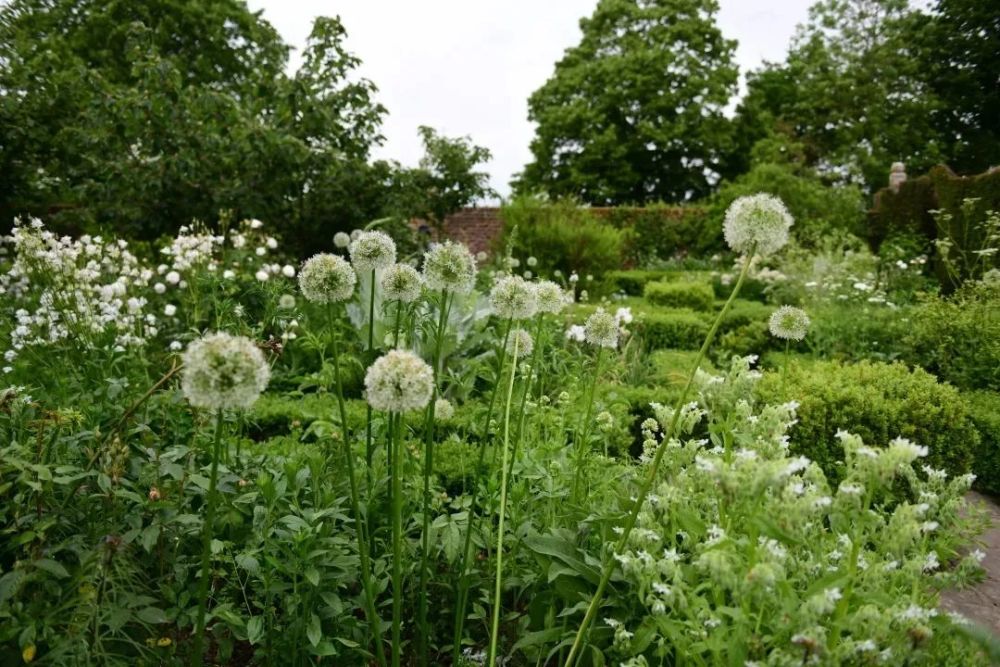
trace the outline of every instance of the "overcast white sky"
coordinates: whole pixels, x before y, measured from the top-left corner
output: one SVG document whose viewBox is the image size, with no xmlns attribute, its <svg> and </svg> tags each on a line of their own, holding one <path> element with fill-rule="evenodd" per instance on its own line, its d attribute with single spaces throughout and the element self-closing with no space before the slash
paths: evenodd
<svg viewBox="0 0 1000 667">
<path fill-rule="evenodd" d="M 340 15 L 348 33 L 347 47 L 364 61 L 359 73 L 376 83 L 379 101 L 389 110 L 382 129 L 387 141 L 375 154 L 414 166 L 422 153 L 416 127 L 427 124 L 450 136 L 466 135 L 492 151 L 494 158 L 488 166 L 494 188 L 505 196 L 509 191 L 508 180 L 530 160 L 529 144 L 534 129 L 527 119 L 527 97 L 550 76 L 563 51 L 579 42 L 579 18 L 590 15 L 598 0 L 247 0 L 251 10 L 263 9 L 264 15 L 290 44 L 301 49 L 316 15 Z M 737 60 L 741 74 L 767 60 L 782 60 L 796 25 L 805 21 L 811 0 L 720 0 L 719 24 L 726 37 L 738 40 Z M 297 66 L 298 58 L 293 52 L 292 67 Z"/>
</svg>

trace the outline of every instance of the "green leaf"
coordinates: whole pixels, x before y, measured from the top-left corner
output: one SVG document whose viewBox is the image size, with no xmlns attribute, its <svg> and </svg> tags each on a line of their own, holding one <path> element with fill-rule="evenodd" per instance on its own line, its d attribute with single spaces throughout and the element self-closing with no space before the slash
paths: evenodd
<svg viewBox="0 0 1000 667">
<path fill-rule="evenodd" d="M 306 631 L 307 637 L 313 647 L 317 647 L 322 637 L 321 623 L 319 617 L 314 613 L 312 613 Z"/>
<path fill-rule="evenodd" d="M 155 607 L 145 607 L 138 612 L 137 616 L 141 621 L 152 624 L 156 624 L 167 623 L 169 620 L 163 610 Z"/>
<path fill-rule="evenodd" d="M 252 616 L 247 624 L 247 630 L 248 640 L 251 645 L 255 644 L 263 638 L 264 632 L 264 624 L 262 616 Z"/>
<path fill-rule="evenodd" d="M 64 566 L 56 561 L 49 559 L 41 559 L 34 561 L 34 565 L 38 568 L 60 578 L 68 577 L 69 573 Z"/>
<path fill-rule="evenodd" d="M 522 650 L 525 648 L 548 644 L 559 639 L 564 631 L 560 626 L 547 629 L 528 633 L 522 636 L 513 646 L 512 651 Z"/>
<path fill-rule="evenodd" d="M 320 574 L 318 570 L 314 567 L 310 567 L 305 570 L 304 575 L 307 580 L 314 586 L 319 586 L 320 578 Z"/>
</svg>

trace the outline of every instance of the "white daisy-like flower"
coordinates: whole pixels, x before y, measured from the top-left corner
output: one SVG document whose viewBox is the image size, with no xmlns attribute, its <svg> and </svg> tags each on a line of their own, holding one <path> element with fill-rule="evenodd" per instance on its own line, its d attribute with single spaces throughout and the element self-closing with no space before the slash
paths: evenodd
<svg viewBox="0 0 1000 667">
<path fill-rule="evenodd" d="M 179 283 L 181 279 L 180 274 L 176 271 L 169 271 L 165 277 L 166 282 L 175 285 Z"/>
<path fill-rule="evenodd" d="M 267 386 L 270 378 L 270 369 L 262 353 L 250 338 L 218 332 L 203 337 L 191 343 L 183 355 L 181 387 L 186 398 L 195 407 L 213 410 L 250 407 Z"/>
<path fill-rule="evenodd" d="M 761 193 L 756 195 L 741 197 L 732 202 L 726 212 L 724 224 L 724 236 L 727 243 L 734 251 L 743 254 L 754 252 L 760 256 L 770 255 L 779 250 L 788 242 L 789 230 L 793 223 L 793 218 L 780 199 L 772 195 Z"/>
<path fill-rule="evenodd" d="M 476 265 L 475 260 L 466 245 L 448 240 L 442 243 L 436 244 L 424 255 L 423 273 L 424 281 L 428 289 L 435 291 L 445 290 L 460 294 L 469 294 L 475 285 Z"/>
<path fill-rule="evenodd" d="M 384 271 L 380 280 L 380 285 L 385 299 L 400 301 L 406 303 L 414 301 L 420 296 L 422 288 L 422 280 L 420 274 L 411 266 L 407 264 L 394 264 Z"/>
<path fill-rule="evenodd" d="M 571 297 L 561 288 L 563 287 L 552 281 L 544 280 L 539 282 L 535 285 L 535 289 L 537 300 L 537 307 L 539 312 L 557 314 L 562 311 L 567 304 L 571 301 Z"/>
<path fill-rule="evenodd" d="M 166 286 L 160 282 L 156 282 L 153 287 L 155 294 L 164 294 L 166 290 Z"/>
<path fill-rule="evenodd" d="M 587 342 L 598 347 L 611 348 L 617 347 L 620 331 L 618 322 L 614 316 L 599 307 L 586 321 L 584 327 L 585 338 Z"/>
<path fill-rule="evenodd" d="M 346 248 L 350 245 L 351 241 L 351 236 L 344 232 L 338 232 L 334 235 L 333 240 L 335 247 L 342 249 Z"/>
<path fill-rule="evenodd" d="M 805 338 L 810 324 L 810 320 L 807 314 L 802 310 L 792 306 L 784 305 L 777 309 L 771 316 L 769 322 L 769 330 L 773 336 L 785 340 L 801 341 Z"/>
<path fill-rule="evenodd" d="M 359 273 L 385 268 L 395 263 L 396 257 L 396 247 L 394 241 L 385 233 L 377 230 L 363 232 L 350 244 L 349 251 L 352 264 Z"/>
<path fill-rule="evenodd" d="M 172 317 L 176 314 L 177 310 L 176 305 L 172 304 L 165 304 L 163 313 L 168 317 Z"/>
<path fill-rule="evenodd" d="M 452 403 L 447 398 L 439 398 L 435 401 L 434 410 L 434 419 L 437 421 L 449 421 L 454 415 L 455 409 Z"/>
<path fill-rule="evenodd" d="M 357 278 L 355 273 L 348 262 L 338 256 L 330 254 L 318 254 L 306 261 L 300 270 L 298 278 L 300 289 L 307 300 L 320 304 L 329 304 L 349 299 L 353 293 Z"/>
<path fill-rule="evenodd" d="M 513 355 L 516 341 L 517 355 L 518 358 L 524 358 L 529 356 L 533 350 L 534 341 L 531 335 L 525 330 L 521 328 L 511 330 L 507 345 L 507 353 Z"/>
<path fill-rule="evenodd" d="M 537 311 L 537 297 L 534 285 L 518 276 L 506 276 L 497 280 L 490 293 L 490 300 L 493 311 L 499 318 L 521 320 L 531 318 Z"/>
<path fill-rule="evenodd" d="M 392 350 L 375 361 L 368 369 L 365 377 L 366 399 L 373 408 L 380 411 L 400 413 L 422 409 L 429 403 L 434 389 L 434 374 L 430 366 L 422 359 L 411 352 L 403 350 Z"/>
</svg>

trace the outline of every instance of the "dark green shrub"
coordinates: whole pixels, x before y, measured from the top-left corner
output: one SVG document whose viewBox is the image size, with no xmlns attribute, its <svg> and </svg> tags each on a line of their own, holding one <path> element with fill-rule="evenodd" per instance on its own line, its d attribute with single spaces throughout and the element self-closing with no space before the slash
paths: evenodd
<svg viewBox="0 0 1000 667">
<path fill-rule="evenodd" d="M 699 311 L 711 311 L 714 302 L 713 291 L 707 284 L 688 281 L 683 282 L 655 282 L 647 283 L 644 290 L 644 298 L 651 304 L 676 308 L 687 308 Z"/>
<path fill-rule="evenodd" d="M 621 268 L 623 263 L 623 249 L 628 233 L 597 218 L 587 209 L 570 200 L 547 202 L 535 197 L 523 196 L 502 207 L 500 214 L 505 222 L 501 250 L 509 244 L 514 255 L 518 257 L 534 256 L 538 260 L 537 271 L 545 275 L 559 269 L 567 276 L 574 272 L 582 276 L 591 275 L 601 277 L 608 271 Z"/>
<path fill-rule="evenodd" d="M 720 331 L 724 332 L 731 331 L 755 322 L 766 322 L 776 308 L 774 306 L 737 297 L 733 302 L 720 325 Z"/>
<path fill-rule="evenodd" d="M 339 424 L 339 411 L 335 394 L 317 393 L 304 394 L 297 392 L 284 395 L 265 393 L 255 402 L 248 415 L 250 434 L 259 439 L 285 434 L 294 429 L 300 428 L 305 429 L 317 419 Z M 346 406 L 349 429 L 364 428 L 366 420 L 366 404 L 363 400 L 347 399 Z"/>
<path fill-rule="evenodd" d="M 976 391 L 963 394 L 968 406 L 971 419 L 980 436 L 980 442 L 975 454 L 972 470 L 977 476 L 975 484 L 976 488 L 995 495 L 1000 495 L 1000 394 L 989 391 Z"/>
<path fill-rule="evenodd" d="M 672 272 L 659 270 L 621 270 L 608 272 L 605 276 L 607 291 L 614 293 L 621 292 L 630 296 L 642 296 L 646 285 L 652 281 L 667 280 Z"/>
<path fill-rule="evenodd" d="M 628 232 L 628 239 L 624 248 L 625 258 L 633 265 L 643 265 L 652 261 L 666 259 L 689 251 L 697 246 L 707 212 L 705 207 L 694 205 L 679 206 L 656 203 L 644 207 L 624 206 L 595 209 L 595 213 L 614 226 Z"/>
<path fill-rule="evenodd" d="M 903 339 L 913 325 L 913 308 L 892 309 L 882 305 L 859 304 L 842 304 L 834 302 L 823 306 L 807 309 L 811 322 L 810 329 L 803 346 L 819 356 L 836 360 L 853 361 L 865 359 L 883 361 L 908 360 L 908 349 Z"/>
<path fill-rule="evenodd" d="M 920 365 L 961 388 L 1000 390 L 1000 284 L 966 283 L 950 298 L 932 298 L 914 311 L 912 324 L 907 329 L 904 342 L 908 349 L 908 360 Z"/>
<path fill-rule="evenodd" d="M 683 349 L 698 349 L 709 331 L 709 325 L 701 315 L 693 311 L 685 309 L 663 310 L 653 313 L 646 313 L 636 320 L 635 329 L 647 349 L 678 348 Z"/>
<path fill-rule="evenodd" d="M 767 302 L 767 289 L 770 284 L 752 277 L 747 277 L 744 281 L 739 294 L 741 299 L 763 302 Z M 712 278 L 712 285 L 716 298 L 722 300 L 728 299 L 734 288 L 736 277 L 736 273 L 724 274 L 717 275 Z M 728 278 L 722 276 L 727 274 Z"/>
<path fill-rule="evenodd" d="M 871 362 L 843 365 L 833 362 L 817 362 L 812 364 L 793 364 L 789 367 L 783 391 L 781 373 L 766 374 L 758 387 L 760 397 L 771 404 L 794 400 L 799 402 L 798 421 L 790 431 L 791 448 L 795 453 L 802 454 L 819 463 L 828 474 L 839 477 L 837 462 L 842 460 L 842 451 L 835 434 L 841 429 L 857 434 L 870 446 L 882 447 L 898 436 L 929 448 L 926 464 L 947 470 L 950 474 L 961 474 L 969 471 L 979 444 L 979 436 L 970 418 L 966 404 L 957 390 L 920 369 L 910 370 L 905 365 Z"/>
<path fill-rule="evenodd" d="M 776 339 L 770 335 L 767 321 L 753 321 L 728 331 L 719 340 L 715 354 L 716 358 L 721 361 L 735 356 L 760 355 L 776 346 Z"/>
</svg>

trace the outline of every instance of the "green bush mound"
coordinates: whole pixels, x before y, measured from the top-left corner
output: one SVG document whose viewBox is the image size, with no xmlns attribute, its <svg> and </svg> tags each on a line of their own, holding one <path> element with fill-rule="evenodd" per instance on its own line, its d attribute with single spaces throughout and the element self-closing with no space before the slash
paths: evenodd
<svg viewBox="0 0 1000 667">
<path fill-rule="evenodd" d="M 739 298 L 757 302 L 766 303 L 768 299 L 767 289 L 770 284 L 761 280 L 748 276 L 744 281 L 739 294 Z M 726 300 L 732 292 L 739 271 L 734 270 L 731 274 L 719 274 L 712 277 L 711 284 L 716 298 L 720 300 Z M 723 275 L 728 275 L 729 279 L 723 281 Z"/>
<path fill-rule="evenodd" d="M 839 478 L 842 450 L 835 434 L 842 429 L 860 435 L 869 446 L 884 446 L 897 437 L 903 437 L 929 449 L 925 464 L 956 474 L 970 472 L 979 443 L 979 437 L 963 398 L 955 388 L 938 382 L 934 376 L 920 369 L 911 370 L 899 363 L 863 362 L 851 365 L 825 361 L 789 367 L 783 389 L 782 373 L 766 374 L 758 386 L 759 395 L 765 402 L 778 403 L 794 400 L 799 402 L 798 422 L 790 431 L 792 450 L 819 463 L 827 474 Z"/>
<path fill-rule="evenodd" d="M 286 394 L 263 394 L 253 406 L 248 414 L 250 425 L 249 432 L 254 438 L 259 440 L 283 434 L 297 428 L 307 429 L 313 421 L 322 420 L 339 424 L 339 411 L 336 398 L 334 394 L 324 392 L 303 394 L 299 391 Z M 345 403 L 349 428 L 363 428 L 366 420 L 366 402 L 358 399 L 348 399 Z"/>
<path fill-rule="evenodd" d="M 767 322 L 772 314 L 776 310 L 775 306 L 741 298 L 737 298 L 733 301 L 720 326 L 720 332 L 724 333 L 747 325 L 756 322 Z"/>
<path fill-rule="evenodd" d="M 676 282 L 667 282 L 661 281 L 648 283 L 644 290 L 644 298 L 651 304 L 676 308 L 686 308 L 704 312 L 712 309 L 714 302 L 714 293 L 708 284 L 690 281 Z"/>
<path fill-rule="evenodd" d="M 630 296 L 642 296 L 646 285 L 651 282 L 669 280 L 672 272 L 665 270 L 646 270 L 635 269 L 608 272 L 605 276 L 606 286 L 609 292 L 615 293 L 620 292 Z"/>
<path fill-rule="evenodd" d="M 644 313 L 635 320 L 634 328 L 648 350 L 669 348 L 686 349 L 698 349 L 709 331 L 709 324 L 701 314 L 689 309 L 662 309 L 651 313 Z"/>
<path fill-rule="evenodd" d="M 980 436 L 980 440 L 972 470 L 977 475 L 976 488 L 995 495 L 1000 495 L 1000 394 L 990 391 L 975 391 L 963 394 L 968 406 L 971 419 Z"/>
<path fill-rule="evenodd" d="M 904 341 L 909 351 L 909 359 L 961 388 L 1000 390 L 1000 283 L 970 282 L 948 299 L 934 298 L 917 309 Z"/>
</svg>

